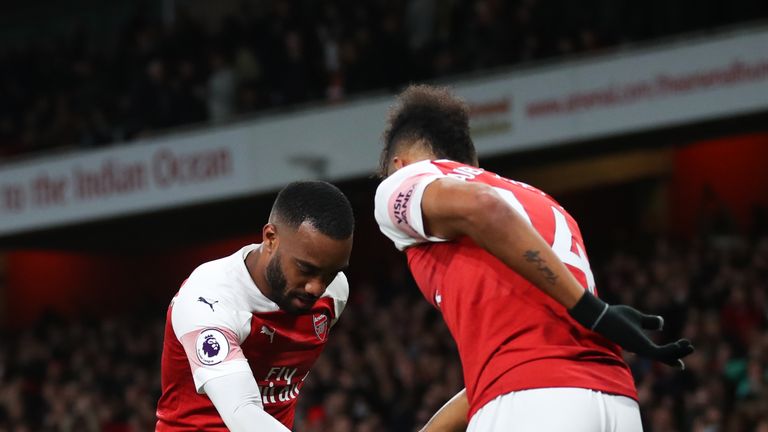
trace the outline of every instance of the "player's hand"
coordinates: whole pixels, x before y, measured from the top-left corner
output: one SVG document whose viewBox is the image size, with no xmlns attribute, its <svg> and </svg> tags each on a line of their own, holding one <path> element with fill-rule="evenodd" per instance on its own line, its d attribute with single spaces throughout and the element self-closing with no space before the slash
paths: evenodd
<svg viewBox="0 0 768 432">
<path fill-rule="evenodd" d="M 466 393 L 466 389 L 462 389 L 436 412 L 428 422 L 419 432 L 465 432 L 468 426 L 467 417 L 469 410 L 469 405 Z"/>
<path fill-rule="evenodd" d="M 583 326 L 599 333 L 628 351 L 659 361 L 671 366 L 676 366 L 684 369 L 684 363 L 682 359 L 694 351 L 693 345 L 687 339 L 681 339 L 676 342 L 660 346 L 656 344 L 645 334 L 644 330 L 659 330 L 663 328 L 664 321 L 661 316 L 653 315 L 647 315 L 631 307 L 624 305 L 609 305 L 586 291 L 583 296 L 575 306 L 569 310 L 569 314 Z"/>
</svg>

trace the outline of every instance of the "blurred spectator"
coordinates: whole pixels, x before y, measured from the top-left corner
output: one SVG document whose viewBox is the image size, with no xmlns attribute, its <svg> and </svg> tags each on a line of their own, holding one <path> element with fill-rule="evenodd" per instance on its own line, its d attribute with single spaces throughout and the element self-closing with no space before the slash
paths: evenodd
<svg viewBox="0 0 768 432">
<path fill-rule="evenodd" d="M 210 56 L 211 70 L 207 83 L 208 117 L 214 124 L 228 119 L 234 114 L 236 83 L 235 73 L 224 53 L 215 50 Z"/>
<path fill-rule="evenodd" d="M 309 1 L 266 0 L 258 3 L 242 2 L 239 10 L 208 29 L 180 8 L 168 25 L 149 18 L 143 9 L 121 29 L 112 44 L 104 34 L 94 34 L 80 23 L 69 36 L 31 45 L 0 48 L 0 157 L 57 147 L 94 146 L 128 140 L 168 128 L 206 121 L 219 122 L 237 114 L 317 100 L 338 101 L 352 94 L 377 89 L 392 89 L 404 83 L 612 46 L 623 43 L 768 17 L 768 3 L 761 1 L 704 2 L 692 8 L 683 3 L 637 4 L 628 0 L 573 2 L 562 0 L 408 0 L 353 2 L 342 0 Z"/>
</svg>

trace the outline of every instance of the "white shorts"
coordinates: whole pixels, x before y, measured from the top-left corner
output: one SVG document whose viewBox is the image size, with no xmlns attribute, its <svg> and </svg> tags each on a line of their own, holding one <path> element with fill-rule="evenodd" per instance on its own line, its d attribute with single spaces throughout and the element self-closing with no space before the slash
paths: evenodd
<svg viewBox="0 0 768 432">
<path fill-rule="evenodd" d="M 625 432 L 642 432 L 642 427 L 638 403 L 631 398 L 580 388 L 543 388 L 511 392 L 500 396 L 489 402 L 474 414 L 470 420 L 467 432 Z"/>
</svg>

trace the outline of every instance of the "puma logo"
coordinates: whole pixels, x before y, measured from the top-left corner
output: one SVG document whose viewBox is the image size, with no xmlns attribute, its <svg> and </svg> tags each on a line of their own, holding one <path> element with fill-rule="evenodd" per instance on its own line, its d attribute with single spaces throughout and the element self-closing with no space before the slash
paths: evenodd
<svg viewBox="0 0 768 432">
<path fill-rule="evenodd" d="M 211 309 L 211 310 L 215 312 L 214 308 L 214 304 L 218 303 L 219 302 L 214 300 L 213 302 L 212 302 L 208 300 L 203 297 L 199 297 L 198 300 L 200 302 L 207 304 Z"/>
<path fill-rule="evenodd" d="M 263 325 L 262 324 L 260 333 L 268 336 L 271 344 L 273 341 L 273 339 L 276 332 L 275 329 L 273 329 L 265 325 Z"/>
</svg>

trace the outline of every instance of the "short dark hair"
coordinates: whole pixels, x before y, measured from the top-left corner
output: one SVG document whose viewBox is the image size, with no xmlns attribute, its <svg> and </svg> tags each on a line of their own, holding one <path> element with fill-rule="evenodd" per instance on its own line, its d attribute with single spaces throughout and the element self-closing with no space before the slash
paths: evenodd
<svg viewBox="0 0 768 432">
<path fill-rule="evenodd" d="M 296 230 L 303 222 L 308 222 L 316 229 L 323 234 L 338 240 L 350 238 L 354 229 L 354 218 L 352 208 L 348 199 L 335 185 L 322 181 L 299 181 L 288 184 L 280 191 L 273 205 L 270 219 L 274 218 Z"/>
<path fill-rule="evenodd" d="M 470 136 L 469 117 L 469 107 L 463 100 L 453 94 L 449 88 L 426 85 L 411 85 L 398 95 L 396 104 L 389 110 L 386 130 L 383 134 L 384 147 L 380 156 L 379 175 L 385 176 L 390 159 L 397 150 L 399 145 L 406 140 L 413 142 L 423 139 L 438 159 L 448 159 L 467 164 L 475 163 L 477 157 L 474 145 Z"/>
</svg>

